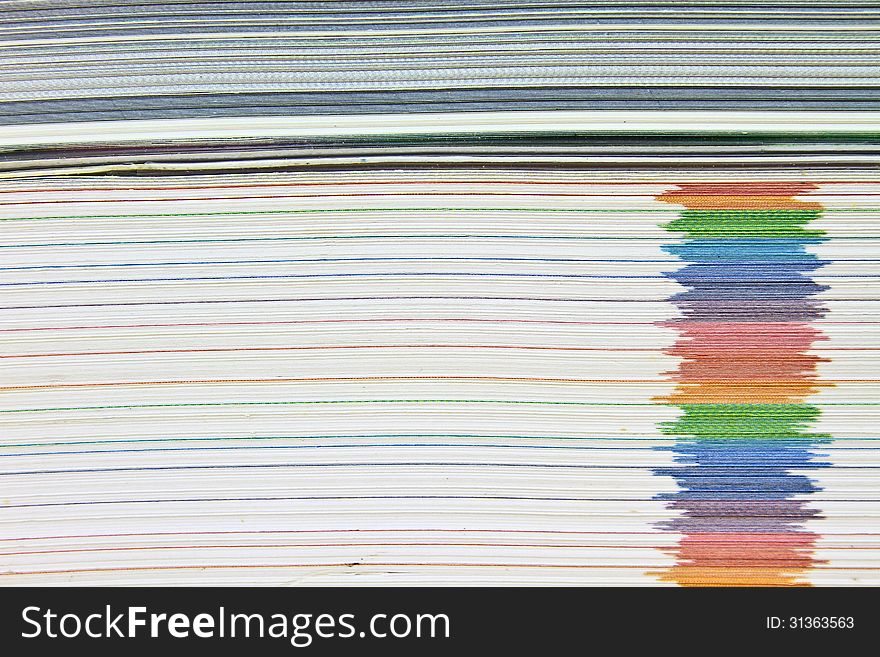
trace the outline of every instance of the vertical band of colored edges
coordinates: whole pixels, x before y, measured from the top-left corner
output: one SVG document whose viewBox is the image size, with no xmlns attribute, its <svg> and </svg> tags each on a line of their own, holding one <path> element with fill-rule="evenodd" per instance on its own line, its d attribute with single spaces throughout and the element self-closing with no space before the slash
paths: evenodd
<svg viewBox="0 0 880 657">
<path fill-rule="evenodd" d="M 806 248 L 822 242 L 823 231 L 808 226 L 821 215 L 821 205 L 794 198 L 817 187 L 808 183 L 741 183 L 737 184 L 684 184 L 657 197 L 661 201 L 685 206 L 679 216 L 664 226 L 666 230 L 684 233 L 684 241 L 664 248 L 688 264 L 666 275 L 687 289 L 669 299 L 678 307 L 681 319 L 664 324 L 676 329 L 679 339 L 667 352 L 681 359 L 678 370 L 668 374 L 677 385 L 672 393 L 655 401 L 677 406 L 682 412 L 677 420 L 660 424 L 661 433 L 678 438 L 673 449 L 676 466 L 655 470 L 656 474 L 674 477 L 679 491 L 659 496 L 676 515 L 660 527 L 683 535 L 673 553 L 676 563 L 656 576 L 686 586 L 782 586 L 806 584 L 805 574 L 814 564 L 815 534 L 807 530 L 805 521 L 817 515 L 805 497 L 819 490 L 809 477 L 792 472 L 828 466 L 813 459 L 811 447 L 831 437 L 812 431 L 821 409 L 804 401 L 824 385 L 817 380 L 817 365 L 824 360 L 807 352 L 816 341 L 826 339 L 810 322 L 823 317 L 827 309 L 815 296 L 826 288 L 813 282 L 810 274 L 824 264 Z"/>
</svg>

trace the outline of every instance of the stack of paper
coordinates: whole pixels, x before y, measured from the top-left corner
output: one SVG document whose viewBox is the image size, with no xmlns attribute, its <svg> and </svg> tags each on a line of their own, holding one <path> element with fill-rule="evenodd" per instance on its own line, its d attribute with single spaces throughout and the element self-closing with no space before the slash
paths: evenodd
<svg viewBox="0 0 880 657">
<path fill-rule="evenodd" d="M 0 584 L 343 584 L 880 585 L 880 385 L 880 211 L 877 12 L 869 3 L 685 3 L 419 2 L 137 3 L 131 2 L 0 2 Z"/>
</svg>

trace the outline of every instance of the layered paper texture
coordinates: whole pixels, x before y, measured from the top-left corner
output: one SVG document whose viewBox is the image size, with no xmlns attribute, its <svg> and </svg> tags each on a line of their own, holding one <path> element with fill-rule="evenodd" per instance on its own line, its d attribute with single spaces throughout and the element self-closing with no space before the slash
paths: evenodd
<svg viewBox="0 0 880 657">
<path fill-rule="evenodd" d="M 877 11 L 870 3 L 743 3 L 421 2 L 134 3 L 0 2 L 0 585 L 546 585 L 783 586 L 880 585 L 880 180 L 878 176 Z"/>
</svg>

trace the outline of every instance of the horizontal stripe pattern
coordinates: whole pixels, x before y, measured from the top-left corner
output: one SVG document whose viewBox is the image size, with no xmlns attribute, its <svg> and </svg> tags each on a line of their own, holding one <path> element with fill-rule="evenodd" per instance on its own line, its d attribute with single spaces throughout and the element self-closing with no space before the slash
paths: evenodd
<svg viewBox="0 0 880 657">
<path fill-rule="evenodd" d="M 641 3 L 611 2 L 385 2 L 366 4 L 354 2 L 117 3 L 79 0 L 75 2 L 5 2 L 0 29 L 0 58 L 8 64 L 0 70 L 0 121 L 6 125 L 213 116 L 277 116 L 519 110 L 629 109 L 796 110 L 877 110 L 878 10 L 872 3 L 781 2 L 759 5 L 733 2 Z"/>
<path fill-rule="evenodd" d="M 603 172 L 502 171 L 277 173 L 261 176 L 209 175 L 155 179 L 38 177 L 0 182 L 4 266 L 0 269 L 3 456 L 2 551 L 8 583 L 352 583 L 386 583 L 773 584 L 872 584 L 878 571 L 877 406 L 874 281 L 880 274 L 870 213 L 876 210 L 880 189 L 873 179 L 763 184 L 680 182 L 609 180 Z M 794 291 L 816 301 L 810 319 L 786 305 Z M 692 304 L 705 297 L 717 305 L 710 315 Z"/>
<path fill-rule="evenodd" d="M 873 1 L 670 2 L 482 0 L 243 2 L 72 0 L 8 0 L 0 12 L 0 584 L 474 585 L 803 586 L 880 584 L 880 333 L 878 9 Z"/>
</svg>

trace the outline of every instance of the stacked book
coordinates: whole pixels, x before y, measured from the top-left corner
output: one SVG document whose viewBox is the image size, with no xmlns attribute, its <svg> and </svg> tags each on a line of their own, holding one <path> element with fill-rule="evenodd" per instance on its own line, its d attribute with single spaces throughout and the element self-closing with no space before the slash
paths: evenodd
<svg viewBox="0 0 880 657">
<path fill-rule="evenodd" d="M 796 586 L 880 584 L 880 177 L 879 10 L 868 2 L 655 2 L 226 2 L 0 1 L 0 585 L 292 584 Z"/>
</svg>

